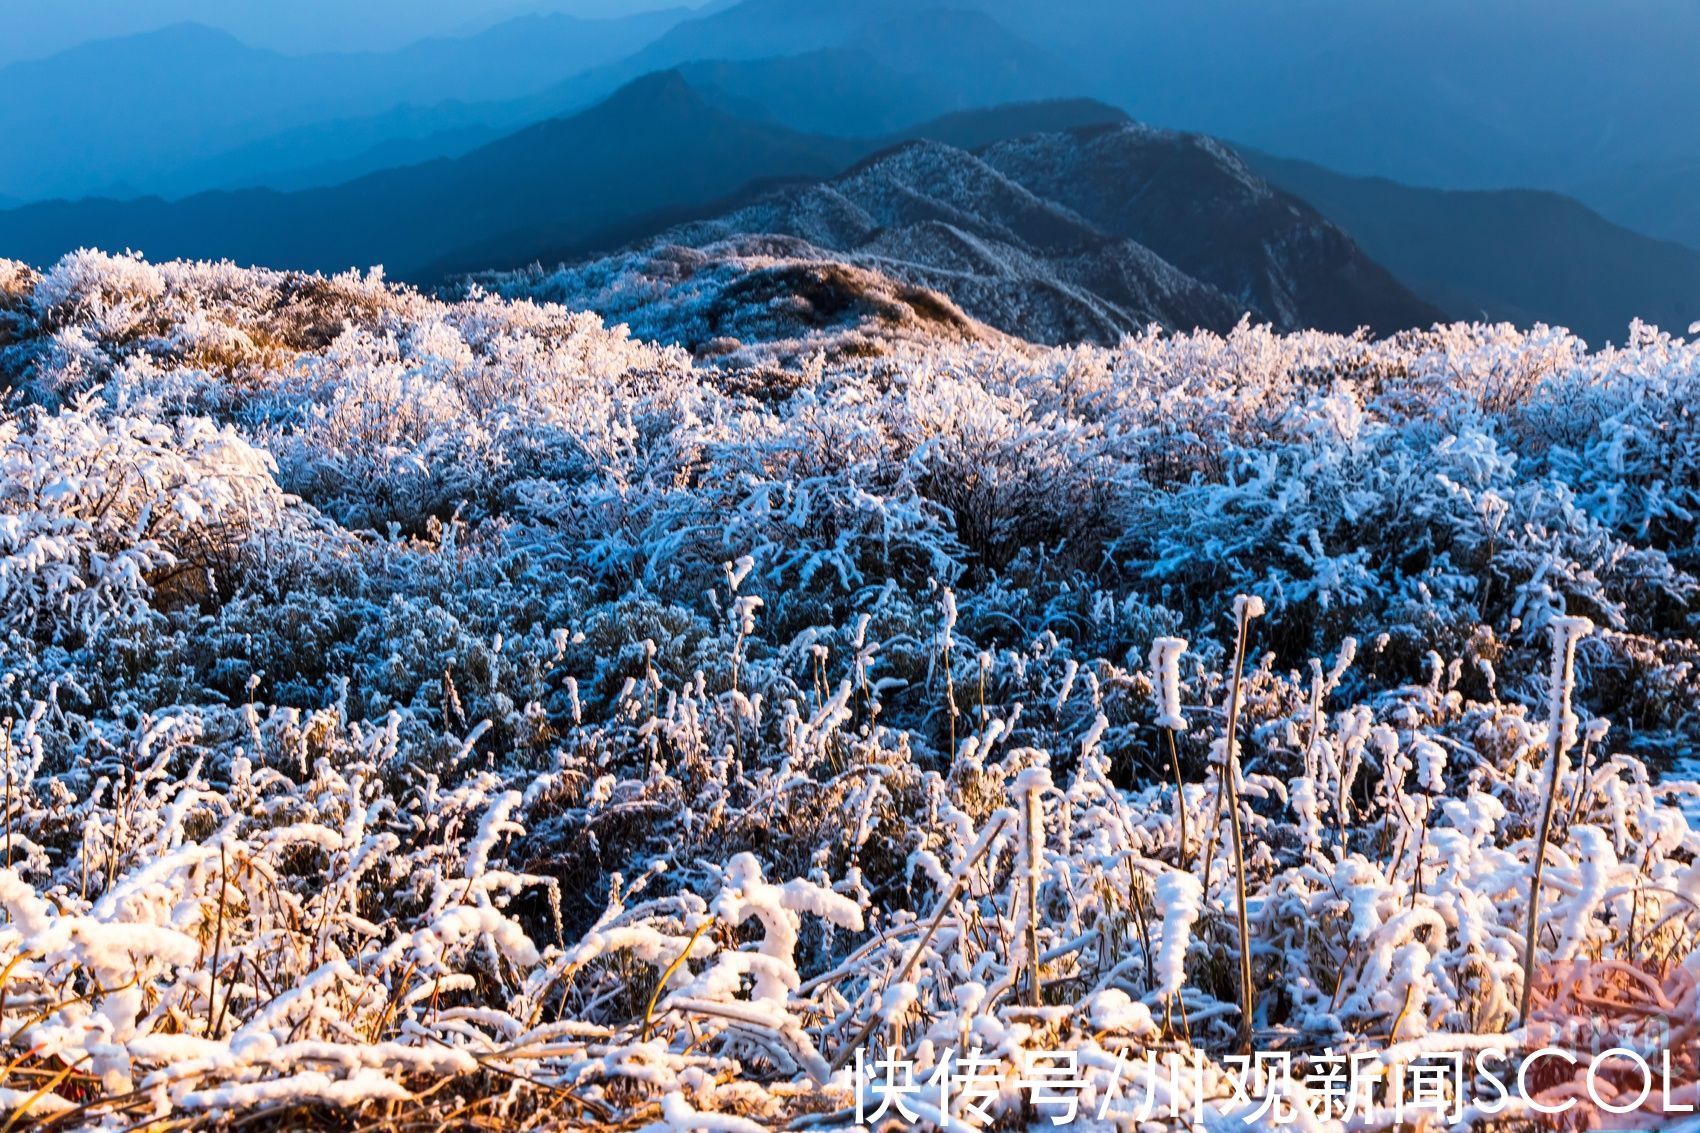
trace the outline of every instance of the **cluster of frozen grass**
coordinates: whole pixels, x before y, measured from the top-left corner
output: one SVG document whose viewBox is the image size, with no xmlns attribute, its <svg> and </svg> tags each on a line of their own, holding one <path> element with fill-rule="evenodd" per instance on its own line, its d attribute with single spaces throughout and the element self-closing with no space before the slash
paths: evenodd
<svg viewBox="0 0 1700 1133">
<path fill-rule="evenodd" d="M 0 377 L 13 389 L 0 428 L 0 751 L 6 779 L 0 894 L 0 1102 L 74 1127 L 260 1112 L 285 1123 L 387 1115 L 730 1130 L 852 1122 L 854 1064 L 895 1053 L 927 1073 L 948 1050 L 980 1047 L 992 1061 L 994 1116 L 1022 1122 L 1030 1051 L 1076 1051 L 1090 1113 L 1136 1114 L 1148 1083 L 1117 1068 L 1152 1051 L 1196 1052 L 1208 1070 L 1178 1102 L 1238 1122 L 1226 1057 L 1240 1048 L 1374 1052 L 1384 1064 L 1501 1035 L 1514 1047 L 1587 1012 L 1649 1050 L 1668 1049 L 1693 1101 L 1700 841 L 1672 767 L 1695 742 L 1700 347 L 1639 327 L 1627 348 L 1595 353 L 1561 332 L 1460 325 L 1379 343 L 1319 334 L 1145 335 L 1108 350 L 894 342 L 887 352 L 754 369 L 708 366 L 551 305 L 482 295 L 445 303 L 361 277 L 311 277 L 78 253 L 43 274 L 0 262 Z"/>
</svg>

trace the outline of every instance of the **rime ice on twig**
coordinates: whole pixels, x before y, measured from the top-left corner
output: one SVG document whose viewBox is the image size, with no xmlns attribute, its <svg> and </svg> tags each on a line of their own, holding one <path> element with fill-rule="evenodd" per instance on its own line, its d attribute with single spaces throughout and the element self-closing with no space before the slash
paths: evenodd
<svg viewBox="0 0 1700 1133">
<path fill-rule="evenodd" d="M 1179 662 L 1187 647 L 1186 639 L 1171 637 L 1158 637 L 1152 644 L 1150 658 L 1154 694 L 1156 699 L 1157 715 L 1155 722 L 1159 727 L 1182 731 L 1186 730 L 1187 725 L 1181 709 Z"/>
<path fill-rule="evenodd" d="M 1533 863 L 1524 930 L 1522 985 L 1519 1020 L 1526 1028 L 1530 1022 L 1544 873 L 1549 840 L 1568 751 L 1576 743 L 1578 719 L 1572 708 L 1575 679 L 1574 666 L 1577 641 L 1594 630 L 1594 623 L 1585 616 L 1561 616 L 1551 621 L 1552 653 L 1549 674 L 1549 702 L 1547 771 L 1542 801 L 1542 811 L 1532 855 Z"/>
</svg>

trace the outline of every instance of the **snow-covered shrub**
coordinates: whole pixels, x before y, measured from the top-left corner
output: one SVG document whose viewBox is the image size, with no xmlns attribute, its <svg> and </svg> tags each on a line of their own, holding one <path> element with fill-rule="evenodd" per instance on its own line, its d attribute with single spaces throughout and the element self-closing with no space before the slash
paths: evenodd
<svg viewBox="0 0 1700 1133">
<path fill-rule="evenodd" d="M 8 634 L 47 645 L 71 647 L 96 638 L 109 621 L 135 621 L 151 603 L 194 600 L 232 590 L 240 580 L 227 577 L 257 532 L 277 530 L 285 501 L 274 480 L 272 459 L 231 428 L 198 417 L 162 422 L 107 413 L 87 398 L 59 411 L 32 409 L 0 421 L 0 589 L 5 611 L 0 620 Z"/>
<path fill-rule="evenodd" d="M 33 290 L 34 306 L 43 320 L 51 324 L 83 323 L 101 338 L 122 342 L 159 313 L 157 304 L 167 291 L 164 272 L 136 255 L 114 256 L 86 248 L 65 256 L 39 279 Z"/>
<path fill-rule="evenodd" d="M 1562 331 L 1459 326 L 1379 342 L 1319 334 L 1143 335 L 1106 351 L 898 335 L 875 355 L 690 357 L 553 305 L 481 293 L 441 301 L 364 276 L 318 277 L 80 253 L 42 274 L 0 264 L 0 375 L 23 402 L 0 422 L 0 748 L 7 822 L 0 879 L 0 1036 L 12 1046 L 0 1102 L 82 1128 L 241 1114 L 300 1124 L 313 1114 L 550 1120 L 581 1127 L 768 1128 L 853 1121 L 856 1056 L 902 1055 L 929 1073 L 947 1051 L 981 1047 L 999 1083 L 987 1104 L 1006 1125 L 1034 1120 L 1015 1084 L 1035 1050 L 1076 1050 L 1094 1115 L 1121 1059 L 1165 1049 L 1199 1057 L 1205 1076 L 1178 1099 L 1239 1125 L 1226 1072 L 1241 1033 L 1401 1061 L 1434 1044 L 1537 1043 L 1609 988 L 1620 1032 L 1656 1052 L 1695 1012 L 1700 843 L 1671 760 L 1698 740 L 1693 545 L 1700 440 L 1690 428 L 1700 347 L 1643 329 L 1622 349 L 1590 354 Z M 1532 862 L 1547 833 L 1529 1020 L 1519 1020 Z M 1550 635 L 1584 616 L 1599 627 L 1555 670 Z M 1109 1114 L 1131 1124 L 1145 1086 L 1124 1072 Z M 1263 605 L 1237 672 L 1231 613 Z M 1223 734 L 1237 684 L 1237 742 Z"/>
</svg>

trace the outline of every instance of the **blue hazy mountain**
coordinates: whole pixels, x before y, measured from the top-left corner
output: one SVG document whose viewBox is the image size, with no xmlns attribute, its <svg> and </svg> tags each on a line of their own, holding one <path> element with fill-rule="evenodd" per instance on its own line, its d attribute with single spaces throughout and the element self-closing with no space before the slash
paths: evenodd
<svg viewBox="0 0 1700 1133">
<path fill-rule="evenodd" d="M 193 257 L 332 271 L 381 264 L 395 277 L 432 281 L 452 272 L 521 265 L 537 258 L 562 259 L 641 238 L 671 223 L 713 210 L 764 182 L 824 178 L 895 142 L 936 132 L 945 141 L 970 141 L 1119 119 L 1119 112 L 1096 103 L 1064 101 L 1003 111 L 963 112 L 883 138 L 845 139 L 791 130 L 767 114 L 749 119 L 724 107 L 715 92 L 699 92 L 676 70 L 638 79 L 587 112 L 530 126 L 459 156 L 373 173 L 334 186 L 291 192 L 257 189 L 203 193 L 180 199 L 48 201 L 0 212 L 0 255 L 43 264 L 80 245 L 139 249 L 156 258 Z"/>
<path fill-rule="evenodd" d="M 780 106 L 775 119 L 800 130 L 842 134 L 892 129 L 954 110 L 1075 93 L 1074 68 L 973 10 L 918 9 L 882 0 L 800 5 L 792 0 L 749 0 L 590 22 L 559 15 L 514 19 L 464 39 L 434 39 L 391 53 L 294 56 L 248 47 L 224 33 L 188 25 L 78 48 L 47 60 L 0 69 L 0 83 L 39 95 L 0 105 L 0 126 L 19 142 L 19 159 L 0 169 L 0 191 L 16 197 L 183 195 L 214 188 L 325 186 L 383 169 L 463 154 L 527 125 L 584 110 L 645 74 L 683 65 L 693 82 L 728 104 Z"/>
<path fill-rule="evenodd" d="M 1421 295 L 1457 318 L 1564 325 L 1596 344 L 1624 341 L 1630 323 L 1635 317 L 1679 333 L 1700 315 L 1700 250 L 1645 236 L 1612 223 L 1580 202 L 1553 192 L 1521 190 L 1436 190 L 1335 173 L 1314 164 L 1250 154 L 1249 165 L 1269 181 L 1306 200 L 1354 236 L 1366 252 Z"/>
<path fill-rule="evenodd" d="M 729 214 L 774 178 L 810 185 L 903 138 L 926 138 L 961 151 L 982 150 L 1004 139 L 1126 121 L 1114 107 L 1080 100 L 961 112 L 893 131 L 887 126 L 928 104 L 908 99 L 919 86 L 894 80 L 870 85 L 852 108 L 867 125 L 860 139 L 792 129 L 785 119 L 820 121 L 831 109 L 818 101 L 818 76 L 856 65 L 856 50 L 812 52 L 813 71 L 785 59 L 704 64 L 645 77 L 589 111 L 522 129 L 459 156 L 375 172 L 335 185 L 295 192 L 252 190 L 198 194 L 181 200 L 49 202 L 0 212 L 0 255 L 44 263 L 81 244 L 140 249 L 155 257 L 194 256 L 328 270 L 384 264 L 392 275 L 429 282 L 454 273 L 566 260 L 635 240 L 692 219 Z M 1182 320 L 1208 308 L 1174 303 L 1140 259 L 1152 254 L 1219 295 L 1250 297 L 1254 309 L 1287 325 L 1347 326 L 1365 310 L 1380 310 L 1370 325 L 1400 325 L 1397 291 L 1377 274 L 1383 266 L 1441 314 L 1564 324 L 1595 340 L 1618 339 L 1634 315 L 1681 328 L 1700 313 L 1700 254 L 1614 226 L 1577 202 L 1549 193 L 1424 190 L 1253 154 L 1256 172 L 1318 210 L 1365 249 L 1363 258 L 1324 225 L 1298 224 L 1319 254 L 1309 269 L 1297 261 L 1271 276 L 1249 268 L 1284 247 L 1282 205 L 1248 206 L 1232 188 L 1234 165 L 1209 146 L 1130 144 L 1075 144 L 1056 151 L 999 147 L 1005 165 L 1029 153 L 1028 167 L 994 170 L 1073 216 L 1097 262 L 1046 243 L 996 256 L 998 278 L 1024 254 L 1042 265 L 1016 274 L 1016 286 L 1062 295 L 1066 278 L 1091 278 L 1086 303 L 1058 306 L 1059 323 L 1102 337 L 1156 309 Z M 870 241 L 859 238 L 838 251 L 864 255 Z M 963 159 L 937 168 L 975 172 L 979 166 Z M 948 86 L 934 86 L 939 103 L 956 96 Z M 1112 248 L 1115 240 L 1134 241 L 1138 251 Z M 1163 304 L 1126 296 L 1164 295 Z"/>
<path fill-rule="evenodd" d="M 209 158 L 294 131 L 310 135 L 327 123 L 407 107 L 444 107 L 514 98 L 546 88 L 568 75 L 625 56 L 666 31 L 689 11 L 677 8 L 610 20 L 582 20 L 560 14 L 515 18 L 465 38 L 428 39 L 388 53 L 289 55 L 248 46 L 227 33 L 193 23 L 81 46 L 45 59 L 0 67 L 0 88 L 12 93 L 0 103 L 0 137 L 6 138 L 6 160 L 0 163 L 0 192 L 20 198 L 203 188 L 226 182 Z M 207 183 L 184 185 L 182 169 L 204 164 Z M 430 129 L 449 128 L 454 120 L 430 114 Z"/>
<path fill-rule="evenodd" d="M 80 245 L 139 249 L 154 257 L 228 258 L 243 263 L 330 271 L 381 264 L 395 277 L 419 278 L 464 249 L 578 245 L 642 216 L 725 197 L 755 178 L 823 176 L 837 171 L 863 152 L 856 142 L 809 135 L 727 114 L 697 95 L 675 71 L 638 80 L 588 112 L 531 126 L 460 157 L 380 172 L 337 186 L 291 193 L 260 189 L 199 194 L 182 199 L 51 201 L 0 212 L 0 255 L 43 264 Z"/>
<path fill-rule="evenodd" d="M 843 241 L 825 241 L 823 254 L 885 257 L 895 274 L 960 297 L 982 318 L 1032 338 L 1111 338 L 1154 320 L 1178 327 L 1231 326 L 1245 310 L 1284 326 L 1375 327 L 1384 331 L 1426 323 L 1438 315 L 1362 254 L 1346 235 L 1298 200 L 1272 190 L 1216 142 L 1147 130 L 1103 105 L 1077 101 L 959 113 L 887 138 L 855 140 L 808 133 L 731 113 L 674 70 L 639 79 L 588 112 L 532 126 L 458 158 L 377 173 L 334 187 L 289 193 L 264 190 L 206 193 L 179 200 L 48 202 L 0 213 L 0 255 L 43 264 L 79 244 L 136 248 L 153 257 L 198 257 L 324 270 L 383 264 L 390 275 L 430 283 L 458 273 L 574 258 L 636 240 L 695 218 L 710 232 L 762 236 L 764 217 L 814 217 L 817 200 L 852 218 Z M 776 232 L 826 240 L 813 230 L 793 232 L 775 220 Z M 835 183 L 826 179 L 861 159 L 861 165 Z M 1001 142 L 1014 132 L 1029 138 L 1027 145 Z M 982 144 L 977 155 L 950 143 Z"/>
<path fill-rule="evenodd" d="M 792 47 L 846 31 L 850 36 L 841 44 L 755 58 L 692 58 L 676 67 L 703 96 L 740 115 L 773 121 L 800 131 L 851 136 L 890 133 L 955 111 L 1070 96 L 1077 90 L 1074 70 L 1067 62 L 1013 34 L 985 14 L 963 10 L 923 9 L 866 25 L 811 25 L 792 34 L 779 29 L 777 46 Z M 182 169 L 158 187 L 165 196 L 207 188 L 268 187 L 294 189 L 331 185 L 382 169 L 460 155 L 535 121 L 574 113 L 598 102 L 630 77 L 636 64 L 622 62 L 571 78 L 537 95 L 496 103 L 455 103 L 399 107 L 374 115 L 319 122 L 263 138 Z M 689 54 L 694 48 L 676 43 L 666 54 Z"/>
<path fill-rule="evenodd" d="M 1296 0 L 1276 4 L 1260 0 L 983 0 L 982 6 L 1014 31 L 1070 59 L 1079 70 L 1081 92 L 1105 99 L 1148 121 L 1207 133 L 1352 173 L 1445 188 L 1537 187 L 1577 193 L 1610 215 L 1633 216 L 1636 182 L 1614 185 L 1601 170 L 1635 167 L 1673 187 L 1644 201 L 1642 227 L 1669 235 L 1700 228 L 1700 196 L 1659 171 L 1700 165 L 1700 5 L 1690 0 Z"/>
<path fill-rule="evenodd" d="M 991 16 L 1000 26 L 1001 43 L 977 39 L 962 19 L 927 37 L 882 45 L 911 64 L 873 68 L 867 85 L 907 79 L 930 112 L 949 89 L 991 104 L 1055 93 L 1097 97 L 1157 125 L 1198 131 L 1352 173 L 1447 188 L 1535 187 L 1572 193 L 1615 219 L 1659 235 L 1693 239 L 1700 230 L 1700 200 L 1688 189 L 1700 160 L 1700 71 L 1691 60 L 1700 36 L 1700 5 L 1688 0 L 1298 0 L 1274 5 L 1264 0 L 947 0 L 952 9 Z M 179 193 L 218 186 L 326 184 L 390 165 L 454 155 L 531 123 L 585 109 L 645 73 L 681 66 L 797 57 L 864 44 L 873 28 L 921 15 L 916 5 L 895 0 L 720 0 L 691 13 L 639 17 L 642 34 L 589 51 L 594 35 L 520 33 L 499 53 L 502 63 L 461 65 L 442 51 L 414 54 L 406 77 L 386 84 L 380 59 L 351 78 L 326 78 L 311 55 L 282 70 L 276 59 L 214 51 L 207 59 L 149 40 L 141 61 L 105 58 L 112 45 L 83 47 L 79 69 L 0 73 L 12 97 L 0 109 L 11 151 L 0 165 L 0 194 L 27 197 L 101 189 Z M 801 91 L 791 124 L 816 132 L 852 134 L 873 117 L 844 80 L 844 57 L 820 58 L 819 87 Z M 1068 89 L 1034 88 L 1033 72 L 1062 66 Z M 616 0 L 575 0 L 580 13 L 607 14 Z M 254 115 L 251 90 L 267 91 L 276 111 Z M 983 48 L 991 64 L 975 71 L 958 63 Z M 24 24 L 39 17 L 44 0 L 22 0 Z M 241 0 L 232 11 L 259 20 L 258 0 Z M 199 0 L 170 0 L 164 11 L 190 11 Z M 1033 53 L 1009 67 L 1014 42 Z M 739 77 L 728 73 L 718 84 L 735 92 Z M 427 7 L 441 15 L 454 3 L 437 0 Z"/>
<path fill-rule="evenodd" d="M 692 85 L 729 108 L 772 119 L 798 130 L 844 136 L 866 136 L 898 132 L 909 126 L 958 111 L 1068 97 L 1078 93 L 1078 78 L 1067 61 L 1023 39 L 981 12 L 933 9 L 904 14 L 856 32 L 843 44 L 795 54 L 749 59 L 724 58 L 680 63 L 678 67 Z"/>
<path fill-rule="evenodd" d="M 1359 174 L 1384 176 L 1410 184 L 1460 188 L 1536 187 L 1576 193 L 1611 214 L 1635 206 L 1635 180 L 1618 186 L 1596 177 L 1601 168 L 1632 166 L 1672 187 L 1641 208 L 1645 226 L 1671 233 L 1699 223 L 1700 200 L 1662 170 L 1691 169 L 1700 159 L 1700 70 L 1692 61 L 1700 40 L 1700 5 L 1688 0 L 1448 0 L 1295 0 L 1275 5 L 1264 0 L 951 0 L 950 8 L 991 16 L 1007 42 L 1020 42 L 1067 67 L 1071 94 L 1101 98 L 1152 124 L 1205 133 Z M 583 104 L 644 71 L 705 60 L 751 60 L 844 46 L 874 28 L 914 15 L 914 6 L 886 0 L 744 0 L 680 23 L 629 59 L 569 80 L 536 100 L 532 113 L 555 113 Z M 940 73 L 951 71 L 949 35 L 915 41 Z M 1030 97 L 1014 86 L 993 91 L 988 103 Z M 856 126 L 815 120 L 810 128 L 849 134 Z M 997 67 L 972 81 L 995 88 Z"/>
<path fill-rule="evenodd" d="M 138 35 L 185 22 L 217 27 L 252 45 L 297 55 L 337 51 L 391 51 L 423 39 L 466 36 L 522 15 L 557 13 L 588 19 L 610 19 L 677 5 L 681 0 L 356 0 L 114 0 L 8 0 L 4 6 L 4 35 L 0 37 L 0 66 L 27 59 L 40 59 L 88 42 Z"/>
<path fill-rule="evenodd" d="M 1020 133 L 1004 108 L 975 116 L 969 108 L 1092 91 L 1163 125 L 1208 126 L 1221 137 L 1322 165 L 1253 160 L 1270 181 L 1318 207 L 1424 298 L 1451 315 L 1564 323 L 1595 339 L 1619 337 L 1632 314 L 1685 327 L 1697 293 L 1691 253 L 1612 223 L 1679 239 L 1700 239 L 1700 202 L 1691 189 L 1700 154 L 1700 82 L 1677 41 L 1700 26 L 1700 8 L 1663 0 L 1627 0 L 1611 14 L 1580 0 L 1436 0 L 1420 7 L 1383 0 L 1297 0 L 1282 6 L 1227 0 L 1200 6 L 1153 0 L 953 0 L 954 8 L 919 8 L 892 0 L 726 0 L 612 21 L 536 15 L 387 53 L 285 56 L 200 27 L 178 27 L 0 70 L 0 77 L 32 96 L 0 104 L 0 127 L 12 143 L 0 168 L 0 193 L 19 198 L 41 191 L 18 182 L 70 176 L 115 198 L 151 190 L 188 199 L 43 205 L 0 214 L 0 252 L 40 261 L 85 242 L 330 269 L 379 262 L 410 278 L 579 254 L 727 207 L 751 179 L 827 177 L 897 137 L 925 136 L 968 151 Z M 1429 193 L 1424 185 L 1568 187 L 1606 215 L 1549 192 Z M 1158 253 L 1181 263 L 1209 233 L 1191 230 Z M 974 138 L 941 137 L 949 113 Z"/>
<path fill-rule="evenodd" d="M 1691 158 L 1608 165 L 1577 177 L 1574 191 L 1614 221 L 1651 235 L 1679 242 L 1700 250 L 1700 152 Z"/>
</svg>

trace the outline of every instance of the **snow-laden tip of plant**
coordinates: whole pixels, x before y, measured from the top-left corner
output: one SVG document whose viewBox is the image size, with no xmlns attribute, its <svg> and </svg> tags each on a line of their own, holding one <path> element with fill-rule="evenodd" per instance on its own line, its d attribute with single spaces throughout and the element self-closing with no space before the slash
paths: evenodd
<svg viewBox="0 0 1700 1133">
<path fill-rule="evenodd" d="M 1155 723 L 1162 728 L 1184 731 L 1187 725 L 1181 709 L 1179 660 L 1188 647 L 1185 639 L 1176 637 L 1158 637 L 1151 646 L 1150 664 L 1157 711 Z"/>
<path fill-rule="evenodd" d="M 1151 677 L 1157 710 L 1156 725 L 1165 730 L 1172 772 L 1175 778 L 1178 851 L 1177 860 L 1183 867 L 1189 864 L 1191 854 L 1185 783 L 1175 733 L 1186 730 L 1187 725 L 1181 710 L 1179 661 L 1187 646 L 1185 639 L 1174 637 L 1158 637 L 1152 644 L 1150 655 Z"/>
<path fill-rule="evenodd" d="M 1155 963 L 1157 975 L 1154 991 L 1165 999 L 1180 993 L 1186 982 L 1186 963 L 1193 929 L 1204 909 L 1204 894 L 1198 879 L 1190 873 L 1167 870 L 1157 879 L 1155 897 L 1161 936 Z"/>
</svg>

